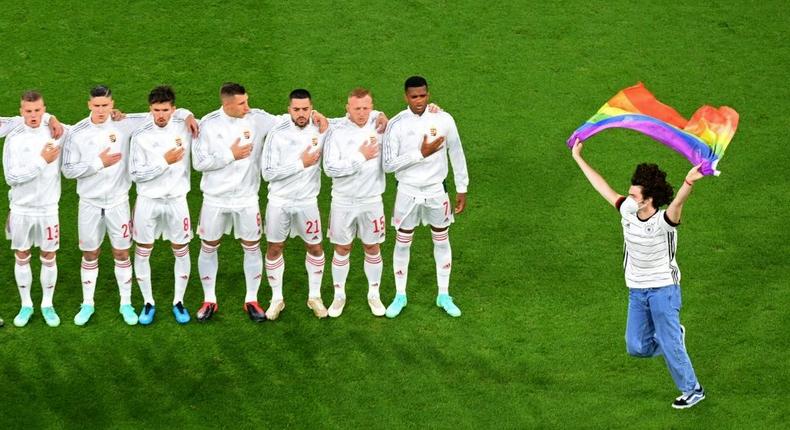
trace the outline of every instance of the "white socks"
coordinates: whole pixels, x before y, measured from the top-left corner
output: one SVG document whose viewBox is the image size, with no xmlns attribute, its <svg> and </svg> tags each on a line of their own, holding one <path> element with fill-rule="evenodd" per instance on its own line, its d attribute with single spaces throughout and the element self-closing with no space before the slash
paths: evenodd
<svg viewBox="0 0 790 430">
<path fill-rule="evenodd" d="M 436 267 L 438 290 L 438 294 L 448 294 L 452 260 L 452 254 L 449 239 L 449 229 L 439 232 L 431 231 L 434 247 L 434 256 Z"/>
<path fill-rule="evenodd" d="M 191 270 L 191 263 L 190 259 L 189 246 L 184 246 L 183 248 L 177 249 L 173 249 L 173 253 L 175 257 L 174 268 L 174 293 L 173 306 L 182 301 L 183 304 L 184 296 Z"/>
<path fill-rule="evenodd" d="M 41 307 L 44 308 L 53 306 L 53 299 L 56 281 L 57 281 L 57 273 L 56 258 L 54 257 L 49 260 L 42 258 L 40 258 L 41 263 L 40 280 L 43 292 Z"/>
<path fill-rule="evenodd" d="M 133 275 L 132 270 L 132 263 L 128 258 L 125 260 L 115 260 L 115 275 L 120 295 L 120 304 L 123 305 L 131 304 L 132 278 Z"/>
<path fill-rule="evenodd" d="M 29 256 L 25 259 L 20 259 L 15 256 L 16 260 L 14 268 L 15 279 L 18 287 L 22 307 L 32 307 L 33 303 L 31 297 L 32 272 L 30 266 L 30 262 L 31 256 Z"/>
<path fill-rule="evenodd" d="M 283 276 L 285 265 L 283 256 L 281 254 L 277 259 L 273 260 L 266 258 L 265 265 L 268 282 L 272 290 L 272 301 L 279 301 L 283 300 L 282 285 Z"/>
<path fill-rule="evenodd" d="M 323 252 L 320 256 L 313 256 L 306 252 L 305 266 L 308 276 L 309 293 L 308 298 L 320 298 L 321 296 L 320 289 L 322 280 L 325 261 Z"/>
<path fill-rule="evenodd" d="M 81 261 L 81 268 L 80 273 L 82 285 L 83 297 L 83 304 L 94 306 L 94 295 L 96 286 L 96 282 L 98 274 L 98 260 L 88 261 L 83 257 Z"/>
<path fill-rule="evenodd" d="M 393 255 L 393 270 L 395 277 L 396 294 L 406 294 L 406 289 L 408 274 L 408 269 L 410 257 L 410 250 L 413 234 L 414 233 L 406 233 L 398 231 L 396 235 L 396 240 Z"/>
<path fill-rule="evenodd" d="M 339 298 L 345 298 L 345 286 L 350 267 L 350 254 L 342 255 L 335 251 L 333 257 L 331 272 L 332 270 L 332 278 L 334 289 L 334 297 Z"/>
<path fill-rule="evenodd" d="M 364 269 L 369 285 L 368 294 L 368 298 L 371 299 L 379 298 L 379 288 L 381 280 L 383 268 L 382 259 L 380 253 L 374 254 L 369 254 L 365 253 Z"/>
<path fill-rule="evenodd" d="M 143 297 L 143 302 L 155 305 L 155 304 L 152 292 L 151 279 L 151 272 L 149 259 L 153 248 L 148 248 L 137 246 L 135 251 L 134 264 L 134 270 L 139 288 Z"/>
<path fill-rule="evenodd" d="M 245 275 L 246 287 L 246 293 L 245 302 L 257 302 L 258 298 L 258 291 L 260 286 L 263 267 L 262 255 L 260 249 L 259 244 L 251 245 L 241 244 L 244 251 L 243 267 Z"/>
<path fill-rule="evenodd" d="M 204 302 L 217 303 L 215 287 L 216 287 L 216 275 L 218 268 L 218 257 L 217 252 L 219 245 L 215 246 L 210 246 L 203 242 L 201 248 L 198 259 L 198 266 L 199 274 L 203 288 L 204 294 Z"/>
</svg>

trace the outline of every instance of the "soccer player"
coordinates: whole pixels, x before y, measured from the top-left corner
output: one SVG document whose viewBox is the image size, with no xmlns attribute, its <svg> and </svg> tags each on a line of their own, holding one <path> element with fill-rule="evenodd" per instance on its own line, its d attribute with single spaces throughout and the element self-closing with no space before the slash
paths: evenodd
<svg viewBox="0 0 790 430">
<path fill-rule="evenodd" d="M 386 310 L 380 299 L 379 289 L 383 267 L 379 244 L 385 240 L 385 217 L 381 195 L 385 188 L 385 178 L 380 155 L 380 143 L 383 139 L 376 126 L 378 113 L 373 114 L 373 100 L 369 91 L 363 88 L 357 88 L 350 93 L 346 107 L 347 117 L 332 126 L 325 138 L 323 160 L 325 174 L 332 178 L 332 198 L 328 236 L 334 245 L 334 254 L 332 262 L 332 276 L 334 288 L 334 299 L 328 310 L 329 317 L 339 317 L 342 313 L 346 302 L 345 285 L 350 267 L 350 254 L 355 236 L 361 240 L 365 254 L 364 269 L 368 282 L 368 304 L 374 316 L 383 316 Z"/>
<path fill-rule="evenodd" d="M 125 322 L 130 325 L 137 325 L 138 317 L 131 304 L 132 266 L 128 251 L 131 245 L 132 227 L 128 197 L 131 181 L 128 171 L 129 145 L 131 134 L 149 118 L 149 114 L 132 114 L 118 122 L 110 120 L 114 104 L 111 89 L 101 85 L 91 89 L 88 104 L 90 116 L 72 127 L 63 146 L 63 173 L 66 178 L 76 178 L 79 197 L 78 218 L 79 245 L 83 255 L 81 266 L 81 277 L 83 293 L 83 304 L 74 319 L 75 325 L 84 326 L 94 313 L 94 295 L 98 273 L 98 260 L 100 247 L 106 232 L 110 239 L 115 265 L 115 275 L 120 294 L 120 312 Z M 189 111 L 180 108 L 175 117 L 189 121 L 191 131 L 197 130 L 197 124 Z"/>
<path fill-rule="evenodd" d="M 285 306 L 282 290 L 282 283 L 285 264 L 282 254 L 287 239 L 298 235 L 304 242 L 307 251 L 305 261 L 309 288 L 307 305 L 319 319 L 326 317 L 327 311 L 322 300 L 320 290 L 325 261 L 322 246 L 322 233 L 320 216 L 317 203 L 317 196 L 320 190 L 320 159 L 325 133 L 310 120 L 313 108 L 310 93 L 303 89 L 295 89 L 290 93 L 288 110 L 291 120 L 274 128 L 266 138 L 261 159 L 261 174 L 268 183 L 268 197 L 265 220 L 267 242 L 266 265 L 267 278 L 272 290 L 272 300 L 265 314 L 269 320 L 276 320 Z"/>
<path fill-rule="evenodd" d="M 169 86 L 158 86 L 150 92 L 148 99 L 152 120 L 133 133 L 130 144 L 129 172 L 137 187 L 137 196 L 133 217 L 133 237 L 136 244 L 134 271 L 145 303 L 137 321 L 144 326 L 152 323 L 155 313 L 155 303 L 152 291 L 150 258 L 155 239 L 162 237 L 170 242 L 175 259 L 174 268 L 174 286 L 173 313 L 177 322 L 183 324 L 190 322 L 190 316 L 183 304 L 184 296 L 191 268 L 188 243 L 193 236 L 186 196 L 190 189 L 190 152 L 192 137 L 185 121 L 174 117 L 176 109 L 174 92 Z"/>
<path fill-rule="evenodd" d="M 396 296 L 386 311 L 386 317 L 393 318 L 400 314 L 407 303 L 406 291 L 411 242 L 415 228 L 422 224 L 430 226 L 434 247 L 438 289 L 437 304 L 453 317 L 461 316 L 461 312 L 449 294 L 449 280 L 451 271 L 452 257 L 449 239 L 449 225 L 454 222 L 454 214 L 462 213 L 466 205 L 466 194 L 469 181 L 464 153 L 454 120 L 447 112 L 432 112 L 426 109 L 430 97 L 426 80 L 419 76 L 411 76 L 405 82 L 405 99 L 409 107 L 390 120 L 383 141 L 383 165 L 385 173 L 394 172 L 398 182 L 397 193 L 392 222 L 397 231 L 393 259 L 393 269 L 395 276 Z M 448 155 L 453 168 L 456 191 L 455 206 L 451 205 L 444 183 L 448 173 Z"/>
<path fill-rule="evenodd" d="M 679 313 L 681 306 L 680 272 L 676 261 L 677 227 L 680 222 L 682 209 L 692 190 L 694 182 L 702 177 L 698 166 L 693 167 L 688 173 L 676 196 L 672 198 L 673 188 L 666 180 L 666 174 L 654 164 L 639 164 L 633 176 L 627 197 L 621 195 L 612 189 L 602 176 L 589 165 L 582 157 L 583 144 L 577 140 L 572 149 L 573 157 L 595 190 L 620 212 L 624 238 L 624 264 L 626 285 L 630 289 L 625 340 L 628 353 L 637 357 L 663 356 L 675 383 L 682 393 L 672 404 L 672 408 L 681 409 L 691 407 L 705 398 L 705 391 L 698 381 L 685 346 L 685 329 L 680 323 Z M 668 203 L 666 210 L 660 208 Z"/>
<path fill-rule="evenodd" d="M 224 83 L 220 90 L 221 108 L 205 116 L 201 122 L 201 133 L 192 149 L 193 165 L 196 170 L 203 172 L 201 187 L 204 197 L 198 229 L 202 243 L 198 261 L 198 268 L 204 293 L 204 301 L 197 314 L 198 321 L 207 321 L 218 310 L 216 292 L 216 276 L 218 268 L 218 249 L 221 237 L 233 230 L 236 238 L 240 240 L 244 253 L 243 265 L 245 274 L 246 294 L 244 308 L 252 321 L 260 322 L 266 320 L 266 315 L 259 305 L 257 297 L 262 275 L 263 263 L 259 245 L 262 230 L 258 196 L 261 178 L 259 161 L 264 138 L 275 125 L 283 121 L 283 116 L 277 117 L 259 109 L 250 109 L 246 89 L 237 83 Z M 326 119 L 316 114 L 316 118 L 326 126 Z"/>
<path fill-rule="evenodd" d="M 21 309 L 12 322 L 19 328 L 27 325 L 34 311 L 31 295 L 32 274 L 30 263 L 32 246 L 40 247 L 40 280 L 43 292 L 41 311 L 47 325 L 54 328 L 60 324 L 60 319 L 53 306 L 53 298 L 57 277 L 56 254 L 59 244 L 58 204 L 61 192 L 60 181 L 60 153 L 61 139 L 53 139 L 49 129 L 42 127 L 46 107 L 41 94 L 36 91 L 26 91 L 21 95 L 20 112 L 25 121 L 8 134 L 3 149 L 3 168 L 6 181 L 11 189 L 9 193 L 10 209 L 6 230 L 15 254 L 14 272 L 21 300 Z"/>
</svg>

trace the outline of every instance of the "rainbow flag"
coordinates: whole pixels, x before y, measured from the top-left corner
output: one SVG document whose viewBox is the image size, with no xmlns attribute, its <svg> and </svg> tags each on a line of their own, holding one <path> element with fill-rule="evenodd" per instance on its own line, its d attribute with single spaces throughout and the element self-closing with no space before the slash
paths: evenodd
<svg viewBox="0 0 790 430">
<path fill-rule="evenodd" d="M 605 129 L 612 128 L 626 128 L 640 132 L 671 148 L 689 160 L 692 165 L 702 164 L 700 171 L 705 175 L 720 175 L 716 167 L 733 137 L 738 125 L 739 117 L 737 112 L 731 108 L 724 106 L 717 109 L 711 106 L 701 106 L 688 121 L 671 107 L 660 102 L 642 85 L 642 82 L 621 91 L 600 108 L 596 114 L 574 131 L 567 141 L 568 148 L 572 148 L 576 139 L 583 141 Z"/>
</svg>

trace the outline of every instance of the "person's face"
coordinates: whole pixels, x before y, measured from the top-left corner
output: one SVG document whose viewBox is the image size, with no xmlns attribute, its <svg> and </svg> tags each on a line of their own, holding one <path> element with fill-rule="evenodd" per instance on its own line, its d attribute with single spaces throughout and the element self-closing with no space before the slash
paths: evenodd
<svg viewBox="0 0 790 430">
<path fill-rule="evenodd" d="M 46 110 L 43 99 L 40 99 L 36 101 L 22 101 L 20 105 L 20 114 L 24 119 L 26 125 L 32 128 L 36 128 L 40 126 L 42 121 L 42 117 Z"/>
<path fill-rule="evenodd" d="M 92 97 L 87 104 L 91 112 L 90 118 L 93 123 L 100 124 L 105 122 L 109 118 L 114 107 L 114 100 L 110 97 L 101 96 L 97 97 Z"/>
<path fill-rule="evenodd" d="M 629 196 L 633 198 L 636 202 L 638 206 L 638 210 L 641 210 L 650 205 L 652 205 L 652 198 L 645 199 L 643 195 L 643 187 L 636 185 L 632 185 L 629 189 Z"/>
<path fill-rule="evenodd" d="M 222 98 L 223 108 L 224 112 L 229 116 L 236 118 L 243 118 L 250 110 L 248 102 L 248 94 L 242 94 L 240 95 L 228 96 Z"/>
<path fill-rule="evenodd" d="M 289 104 L 288 111 L 294 123 L 299 127 L 305 127 L 309 122 L 310 116 L 312 112 L 312 104 L 310 99 L 304 98 L 306 99 L 291 99 Z"/>
<path fill-rule="evenodd" d="M 419 115 L 423 114 L 429 102 L 430 95 L 427 89 L 424 85 L 423 87 L 416 87 L 408 88 L 405 93 L 405 99 L 411 111 L 416 114 Z"/>
<path fill-rule="evenodd" d="M 360 127 L 366 125 L 373 107 L 373 103 L 370 95 L 366 95 L 363 97 L 350 97 L 346 106 L 346 110 L 352 122 Z"/>
<path fill-rule="evenodd" d="M 165 127 L 168 123 L 171 117 L 175 110 L 175 106 L 169 102 L 165 102 L 161 103 L 154 103 L 149 106 L 150 111 L 157 126 L 161 127 Z"/>
</svg>

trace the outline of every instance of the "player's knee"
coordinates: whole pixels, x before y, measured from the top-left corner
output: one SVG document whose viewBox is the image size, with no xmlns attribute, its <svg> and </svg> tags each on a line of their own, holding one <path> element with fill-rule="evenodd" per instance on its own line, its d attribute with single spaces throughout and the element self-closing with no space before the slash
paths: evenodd
<svg viewBox="0 0 790 430">
<path fill-rule="evenodd" d="M 129 254 L 128 249 L 112 249 L 112 252 L 114 259 L 124 261 L 122 260 L 126 260 L 129 258 Z"/>
<path fill-rule="evenodd" d="M 40 257 L 45 260 L 53 260 L 56 256 L 56 252 L 52 251 L 53 252 L 41 251 L 40 253 Z"/>
<path fill-rule="evenodd" d="M 635 357 L 648 357 L 652 356 L 652 351 L 649 350 L 648 346 L 641 342 L 637 342 L 637 341 L 626 338 L 626 349 L 628 354 Z"/>
<path fill-rule="evenodd" d="M 83 251 L 83 256 L 84 260 L 89 261 L 93 261 L 98 260 L 100 252 L 98 248 L 97 250 L 89 251 Z"/>
<path fill-rule="evenodd" d="M 151 249 L 153 248 L 153 244 L 150 244 L 138 243 L 135 245 L 139 248 Z"/>
<path fill-rule="evenodd" d="M 351 252 L 352 248 L 352 244 L 348 244 L 346 245 L 335 245 L 334 249 L 336 253 L 343 256 L 347 255 Z"/>
<path fill-rule="evenodd" d="M 284 243 L 275 243 L 269 242 L 267 245 L 266 257 L 270 260 L 278 259 L 282 254 L 284 246 Z"/>
<path fill-rule="evenodd" d="M 14 252 L 17 260 L 25 260 L 29 258 L 31 254 L 30 250 L 18 251 L 20 250 Z M 43 253 L 42 251 L 42 255 L 43 257 Z"/>
<path fill-rule="evenodd" d="M 438 227 L 432 226 L 430 227 L 433 233 L 434 232 L 438 233 L 446 231 L 449 229 L 449 226 L 445 227 Z"/>
<path fill-rule="evenodd" d="M 315 257 L 317 257 L 323 255 L 323 249 L 320 243 L 318 244 L 306 244 L 307 252 L 311 255 Z"/>
<path fill-rule="evenodd" d="M 373 244 L 369 245 L 367 244 L 363 244 L 364 250 L 366 254 L 371 255 L 375 255 L 379 253 L 380 253 L 380 245 L 378 244 Z"/>
<path fill-rule="evenodd" d="M 207 246 L 211 248 L 215 248 L 219 245 L 220 241 L 220 240 L 211 241 L 203 240 L 202 243 Z"/>
</svg>

